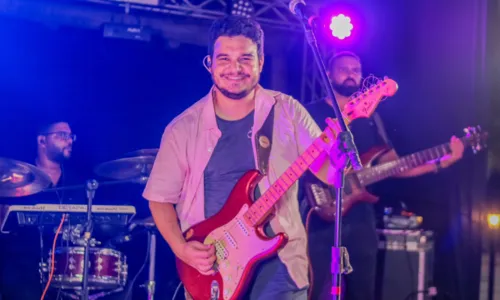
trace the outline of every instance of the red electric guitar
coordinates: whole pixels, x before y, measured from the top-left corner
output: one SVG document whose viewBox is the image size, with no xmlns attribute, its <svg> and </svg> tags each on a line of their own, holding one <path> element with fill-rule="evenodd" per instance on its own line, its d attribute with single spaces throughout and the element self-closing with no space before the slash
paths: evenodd
<svg viewBox="0 0 500 300">
<path fill-rule="evenodd" d="M 214 244 L 216 253 L 216 261 L 214 265 L 215 275 L 204 275 L 177 258 L 176 263 L 179 276 L 187 291 L 194 300 L 215 300 L 240 299 L 244 294 L 256 265 L 261 261 L 277 254 L 278 250 L 286 244 L 287 238 L 286 233 L 279 233 L 273 237 L 268 237 L 264 234 L 263 227 L 272 210 L 274 205 L 283 195 L 301 176 L 322 152 L 324 143 L 329 141 L 325 132 L 301 155 L 295 161 L 260 198 L 254 201 L 254 190 L 262 176 L 259 171 L 253 170 L 246 173 L 236 184 L 221 211 L 212 217 L 188 229 L 184 234 L 186 241 L 196 240 L 205 244 Z M 370 116 L 383 98 L 394 94 L 397 90 L 396 81 L 386 78 L 351 101 L 344 109 L 344 117 L 347 123 L 357 118 Z"/>
<path fill-rule="evenodd" d="M 365 187 L 388 178 L 407 171 L 421 165 L 425 164 L 429 161 L 435 160 L 450 152 L 449 142 L 441 145 L 408 155 L 392 161 L 376 165 L 374 162 L 390 149 L 386 147 L 375 147 L 360 157 L 365 169 L 355 172 L 351 170 L 346 173 L 344 193 L 342 201 L 342 215 L 346 214 L 352 206 L 359 202 L 375 203 L 379 198 L 368 192 Z M 325 221 L 334 222 L 335 218 L 336 204 L 335 189 L 318 182 L 306 184 L 306 190 L 309 202 L 319 216 Z M 486 147 L 485 141 L 488 135 L 488 132 L 481 132 L 481 128 L 479 127 L 469 127 L 464 129 L 465 134 L 461 139 L 465 146 L 470 145 L 474 153 L 476 153 Z"/>
</svg>

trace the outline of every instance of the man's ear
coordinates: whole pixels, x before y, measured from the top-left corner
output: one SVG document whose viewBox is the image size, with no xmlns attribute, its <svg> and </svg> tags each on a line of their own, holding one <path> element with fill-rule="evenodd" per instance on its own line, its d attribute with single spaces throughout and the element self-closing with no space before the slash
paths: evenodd
<svg viewBox="0 0 500 300">
<path fill-rule="evenodd" d="M 264 63 L 264 56 L 263 54 L 260 58 L 259 56 L 259 69 L 260 73 L 262 72 Z"/>
<path fill-rule="evenodd" d="M 46 136 L 40 135 L 38 136 L 37 137 L 37 144 L 40 145 L 45 145 L 46 143 Z"/>
</svg>

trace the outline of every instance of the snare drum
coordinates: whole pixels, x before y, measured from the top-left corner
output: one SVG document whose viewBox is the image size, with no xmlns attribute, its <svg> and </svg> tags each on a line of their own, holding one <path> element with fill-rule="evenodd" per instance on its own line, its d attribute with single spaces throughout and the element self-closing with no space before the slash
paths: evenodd
<svg viewBox="0 0 500 300">
<path fill-rule="evenodd" d="M 128 267 L 126 263 L 126 257 L 120 252 L 112 249 L 104 248 L 89 248 L 89 258 L 88 285 L 89 289 L 98 290 L 115 289 L 126 285 Z M 81 289 L 83 279 L 84 247 L 60 247 L 55 250 L 54 273 L 51 283 L 51 287 L 66 289 Z M 43 268 L 42 272 L 46 274 L 43 277 L 47 280 L 51 269 L 51 259 L 52 251 L 49 252 L 47 268 Z"/>
</svg>

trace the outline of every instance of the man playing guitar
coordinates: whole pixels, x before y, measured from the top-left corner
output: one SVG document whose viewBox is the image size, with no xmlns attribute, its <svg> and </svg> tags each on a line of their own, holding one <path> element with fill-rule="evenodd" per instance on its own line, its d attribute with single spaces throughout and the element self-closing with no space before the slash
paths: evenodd
<svg viewBox="0 0 500 300">
<path fill-rule="evenodd" d="M 378 243 L 375 224 L 375 215 L 373 205 L 367 202 L 363 202 L 355 205 L 343 218 L 342 237 L 342 243 L 348 250 L 351 264 L 354 270 L 351 274 L 346 275 L 346 300 L 369 300 L 375 297 L 376 256 Z M 313 273 L 313 288 L 311 292 L 311 299 L 330 299 L 331 272 L 329 262 L 333 242 L 334 222 L 325 222 L 313 213 L 310 219 L 308 236 L 311 262 Z M 360 89 L 362 80 L 362 68 L 360 59 L 355 53 L 345 51 L 337 53 L 328 62 L 328 75 L 332 84 L 337 101 L 341 109 L 348 103 L 352 95 Z M 390 144 L 379 116 L 375 113 L 370 119 L 356 119 L 350 125 L 360 156 L 369 151 L 372 147 Z M 412 177 L 439 171 L 440 168 L 446 168 L 461 158 L 465 147 L 458 138 L 452 136 L 450 146 L 452 153 L 434 162 L 430 162 L 421 166 L 400 174 L 400 177 Z M 320 127 L 325 125 L 324 118 L 335 117 L 330 98 L 325 100 L 311 104 L 305 107 Z M 393 148 L 385 153 L 378 159 L 378 163 L 393 161 L 399 158 L 395 150 Z M 310 208 L 306 200 L 301 203 L 301 211 L 304 215 Z M 303 183 L 317 180 L 311 176 L 306 176 Z"/>
<path fill-rule="evenodd" d="M 221 210 L 237 181 L 249 170 L 259 168 L 263 162 L 259 153 L 271 146 L 268 172 L 258 185 L 257 193 L 263 194 L 270 186 L 305 150 L 322 132 L 300 103 L 288 95 L 265 89 L 258 84 L 264 61 L 263 45 L 264 39 L 262 30 L 255 20 L 232 16 L 215 21 L 210 30 L 208 52 L 203 64 L 210 73 L 214 84 L 208 95 L 183 112 L 166 127 L 154 165 L 143 195 L 149 202 L 150 208 L 157 227 L 178 258 L 202 274 L 213 274 L 215 258 L 214 246 L 195 241 L 187 241 L 181 232 L 215 215 Z M 308 262 L 306 252 L 306 234 L 300 218 L 297 199 L 298 187 L 296 182 L 275 206 L 275 211 L 266 230 L 267 235 L 284 231 L 288 236 L 288 242 L 278 253 L 278 257 L 271 258 L 257 268 L 244 294 L 251 299 L 306 299 L 308 282 Z M 321 181 L 332 183 L 335 177 L 337 164 L 345 163 L 345 156 L 340 156 L 335 143 L 329 143 L 325 153 L 309 168 Z M 255 135 L 267 124 L 269 115 L 271 120 L 273 134 L 268 137 Z M 211 298 L 223 299 L 213 295 L 218 291 L 214 288 Z"/>
</svg>

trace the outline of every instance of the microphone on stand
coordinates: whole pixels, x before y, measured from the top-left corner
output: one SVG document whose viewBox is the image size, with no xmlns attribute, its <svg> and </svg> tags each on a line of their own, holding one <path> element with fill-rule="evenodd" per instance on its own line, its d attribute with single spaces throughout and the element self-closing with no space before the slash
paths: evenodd
<svg viewBox="0 0 500 300">
<path fill-rule="evenodd" d="M 289 4 L 289 10 L 295 15 L 300 18 L 304 20 L 312 27 L 318 27 L 318 22 L 317 22 L 319 18 L 312 10 L 307 7 L 305 2 L 303 1 L 305 0 L 292 0 Z"/>
<path fill-rule="evenodd" d="M 306 5 L 305 0 L 292 0 L 289 4 L 289 10 L 300 19 L 303 24 L 306 31 L 306 37 L 308 41 L 313 47 L 313 52 L 316 51 L 314 56 L 320 56 L 313 30 L 319 26 L 318 21 L 319 17 L 314 14 Z M 335 114 L 340 121 L 341 132 L 338 137 L 341 143 L 342 151 L 346 153 L 348 157 L 353 169 L 357 171 L 364 169 L 360 159 L 359 154 L 354 143 L 352 134 L 348 129 L 342 119 L 342 115 L 337 103 L 334 107 Z M 328 94 L 336 104 L 336 100 L 331 89 L 331 84 L 326 84 Z M 329 80 L 326 75 L 323 63 L 320 68 L 322 70 L 321 74 L 325 82 L 329 83 Z M 318 57 L 320 61 L 322 59 Z"/>
<path fill-rule="evenodd" d="M 116 245 L 125 243 L 130 241 L 137 236 L 142 234 L 150 229 L 155 227 L 154 220 L 153 222 L 152 218 L 148 218 L 143 220 L 137 221 L 129 225 L 128 230 L 127 228 L 128 233 L 126 234 L 122 234 L 110 240 L 105 244 L 109 245 Z M 141 229 L 139 230 L 135 230 L 135 232 L 133 232 L 137 227 L 141 227 Z"/>
</svg>

